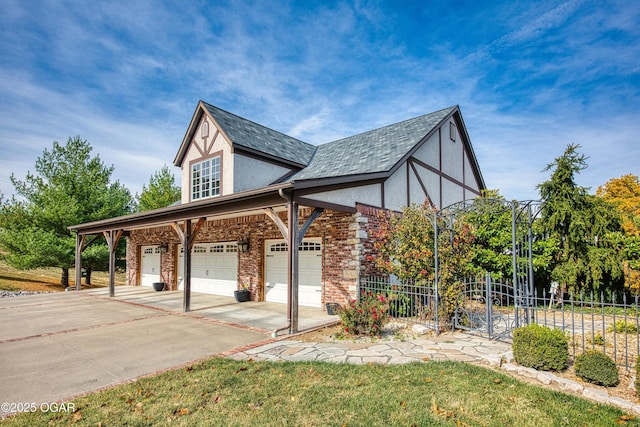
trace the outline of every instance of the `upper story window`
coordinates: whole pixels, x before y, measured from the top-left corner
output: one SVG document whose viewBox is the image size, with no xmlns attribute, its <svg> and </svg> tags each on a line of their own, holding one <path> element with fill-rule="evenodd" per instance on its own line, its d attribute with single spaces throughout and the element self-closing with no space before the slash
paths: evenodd
<svg viewBox="0 0 640 427">
<path fill-rule="evenodd" d="M 218 156 L 198 163 L 192 164 L 191 169 L 191 200 L 197 200 L 205 198 L 219 196 L 220 194 L 220 156 Z"/>
<path fill-rule="evenodd" d="M 206 121 L 204 121 L 201 126 L 201 135 L 204 139 L 205 138 L 209 136 L 209 123 Z"/>
</svg>

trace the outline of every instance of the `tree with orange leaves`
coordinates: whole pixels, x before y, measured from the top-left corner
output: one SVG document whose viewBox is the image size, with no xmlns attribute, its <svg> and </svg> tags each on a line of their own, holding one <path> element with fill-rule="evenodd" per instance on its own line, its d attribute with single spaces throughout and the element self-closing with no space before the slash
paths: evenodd
<svg viewBox="0 0 640 427">
<path fill-rule="evenodd" d="M 597 189 L 596 194 L 598 196 L 615 206 L 621 216 L 624 233 L 619 239 L 618 243 L 624 256 L 625 270 L 625 286 L 630 288 L 636 294 L 640 294 L 640 182 L 638 176 L 627 174 L 617 178 L 613 178 Z"/>
</svg>

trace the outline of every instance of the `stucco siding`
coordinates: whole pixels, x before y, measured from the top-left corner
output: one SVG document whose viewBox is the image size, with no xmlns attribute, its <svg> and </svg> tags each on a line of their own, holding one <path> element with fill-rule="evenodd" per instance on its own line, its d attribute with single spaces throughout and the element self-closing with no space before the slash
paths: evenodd
<svg viewBox="0 0 640 427">
<path fill-rule="evenodd" d="M 442 204 L 439 208 L 444 208 L 452 204 L 464 200 L 464 195 L 463 188 L 457 184 L 446 179 L 442 179 Z"/>
<path fill-rule="evenodd" d="M 407 194 L 406 181 L 407 167 L 405 163 L 393 174 L 384 182 L 384 208 L 399 211 L 402 207 L 407 205 Z"/>
<path fill-rule="evenodd" d="M 437 132 L 429 138 L 414 154 L 413 157 L 439 170 L 439 143 L 438 132 Z"/>
<path fill-rule="evenodd" d="M 450 138 L 449 128 L 450 124 L 447 122 L 441 127 L 442 141 L 441 145 L 442 155 L 442 171 L 446 174 L 462 182 L 463 180 L 463 144 L 461 140 L 460 135 L 456 135 L 456 140 L 452 141 Z"/>
<path fill-rule="evenodd" d="M 287 168 L 236 153 L 233 156 L 234 160 L 233 183 L 233 191 L 236 192 L 260 188 L 269 185 L 292 170 Z"/>
<path fill-rule="evenodd" d="M 424 203 L 425 199 L 426 199 L 426 195 L 423 190 L 421 185 L 413 171 L 410 171 L 410 180 L 409 178 L 410 185 L 410 189 L 409 193 L 410 197 L 410 203 L 420 204 Z"/>
<path fill-rule="evenodd" d="M 465 180 L 465 184 L 470 187 L 477 191 L 480 191 L 480 186 L 479 186 L 470 163 L 467 153 L 465 152 L 464 168 Z"/>
<path fill-rule="evenodd" d="M 375 206 L 381 206 L 382 202 L 381 197 L 381 186 L 378 184 L 373 184 L 360 187 L 348 188 L 312 194 L 304 197 L 314 200 L 346 206 L 355 206 L 356 203 L 360 203 Z"/>
<path fill-rule="evenodd" d="M 440 179 L 439 175 L 432 171 L 416 166 L 417 169 L 423 182 L 427 189 L 431 201 L 437 208 L 441 208 L 440 197 Z"/>
</svg>

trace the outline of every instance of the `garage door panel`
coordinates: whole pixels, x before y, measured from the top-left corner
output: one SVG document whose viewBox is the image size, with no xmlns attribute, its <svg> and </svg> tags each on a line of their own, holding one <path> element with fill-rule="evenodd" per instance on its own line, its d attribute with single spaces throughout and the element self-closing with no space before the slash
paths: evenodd
<svg viewBox="0 0 640 427">
<path fill-rule="evenodd" d="M 305 239 L 299 248 L 299 275 L 298 300 L 300 305 L 304 306 L 321 307 L 322 275 L 322 248 L 320 239 Z M 288 247 L 286 242 L 282 240 L 266 241 L 265 248 L 265 301 L 286 303 L 288 298 L 287 279 Z"/>
<path fill-rule="evenodd" d="M 192 256 L 191 290 L 195 292 L 200 292 L 228 296 L 233 296 L 233 292 L 237 289 L 237 271 L 238 266 L 237 253 L 237 245 L 234 241 L 224 243 L 211 243 L 194 245 Z M 178 270 L 179 278 L 179 289 L 183 289 L 183 277 L 184 255 L 182 249 L 180 251 Z"/>
<path fill-rule="evenodd" d="M 161 281 L 160 276 L 160 251 L 159 246 L 141 246 L 141 265 L 140 269 L 141 273 L 141 286 L 152 286 L 153 283 Z"/>
<path fill-rule="evenodd" d="M 299 304 L 305 306 L 311 306 L 316 307 L 320 306 L 321 296 L 321 287 L 313 286 L 299 285 Z"/>
</svg>

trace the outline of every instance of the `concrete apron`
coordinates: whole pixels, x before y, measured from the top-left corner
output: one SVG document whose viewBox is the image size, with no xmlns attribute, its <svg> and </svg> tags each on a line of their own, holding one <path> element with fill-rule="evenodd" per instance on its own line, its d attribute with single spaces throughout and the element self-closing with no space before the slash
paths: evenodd
<svg viewBox="0 0 640 427">
<path fill-rule="evenodd" d="M 270 340 L 272 330 L 286 325 L 286 305 L 254 302 L 236 303 L 233 298 L 193 293 L 190 313 L 182 313 L 182 292 L 154 292 L 151 288 L 129 287 L 116 287 L 116 297 L 110 299 L 107 289 L 102 288 L 82 291 L 26 296 L 0 299 L 0 376 L 2 383 L 0 390 L 0 402 L 49 403 L 63 400 L 82 394 L 256 343 Z M 300 330 L 336 320 L 335 316 L 328 316 L 323 310 L 300 307 Z"/>
</svg>

